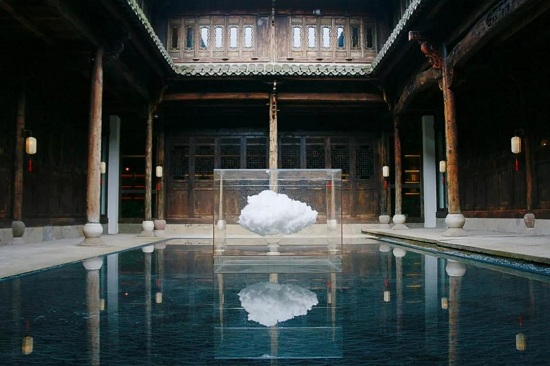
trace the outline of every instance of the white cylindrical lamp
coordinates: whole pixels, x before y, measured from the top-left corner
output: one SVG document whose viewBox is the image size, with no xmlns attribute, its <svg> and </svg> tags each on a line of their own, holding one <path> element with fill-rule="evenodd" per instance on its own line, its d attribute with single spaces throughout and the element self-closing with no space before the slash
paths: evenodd
<svg viewBox="0 0 550 366">
<path fill-rule="evenodd" d="M 383 166 L 382 170 L 382 174 L 384 178 L 385 178 L 389 177 L 390 173 L 390 169 L 389 166 L 385 165 L 386 166 Z"/>
<path fill-rule="evenodd" d="M 446 171 L 446 162 L 445 160 L 441 160 L 439 163 L 439 172 L 441 173 L 445 173 Z"/>
<path fill-rule="evenodd" d="M 25 149 L 27 154 L 31 155 L 36 154 L 37 150 L 37 142 L 36 138 L 32 137 L 27 137 L 25 141 Z"/>
<path fill-rule="evenodd" d="M 155 171 L 155 173 L 156 177 L 161 178 L 163 175 L 163 167 L 159 165 L 160 166 L 156 166 Z"/>
<path fill-rule="evenodd" d="M 519 154 L 521 151 L 521 139 L 519 136 L 515 136 L 511 138 L 511 149 L 512 153 L 517 154 Z"/>
</svg>

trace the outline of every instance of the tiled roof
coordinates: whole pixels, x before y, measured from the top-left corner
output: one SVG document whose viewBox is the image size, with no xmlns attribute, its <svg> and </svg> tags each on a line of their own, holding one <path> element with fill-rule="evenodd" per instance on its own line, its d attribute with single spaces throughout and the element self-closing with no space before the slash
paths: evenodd
<svg viewBox="0 0 550 366">
<path fill-rule="evenodd" d="M 372 72 L 375 73 L 382 63 L 387 60 L 389 56 L 395 49 L 403 39 L 403 37 L 408 40 L 408 33 L 411 29 L 411 25 L 421 12 L 419 11 L 434 0 L 413 0 L 392 32 L 375 59 L 372 64 Z"/>
<path fill-rule="evenodd" d="M 177 64 L 179 67 L 179 74 L 183 76 L 259 76 L 263 75 L 270 76 L 342 76 L 346 77 L 361 76 L 366 76 L 370 75 L 371 69 L 370 64 L 330 64 L 296 63 L 191 63 L 187 64 Z"/>
<path fill-rule="evenodd" d="M 171 69 L 176 72 L 177 68 L 174 63 L 172 59 L 151 25 L 148 19 L 140 7 L 135 0 L 120 0 L 124 3 L 129 7 L 131 11 L 135 18 L 134 20 L 137 21 L 143 25 L 144 29 L 148 34 L 155 47 L 157 48 L 160 54 L 165 60 Z"/>
</svg>

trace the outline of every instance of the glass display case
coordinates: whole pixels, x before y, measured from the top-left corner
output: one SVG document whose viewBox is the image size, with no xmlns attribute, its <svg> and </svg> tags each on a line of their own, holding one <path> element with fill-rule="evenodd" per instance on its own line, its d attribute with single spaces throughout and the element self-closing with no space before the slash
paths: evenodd
<svg viewBox="0 0 550 366">
<path fill-rule="evenodd" d="M 257 260 L 259 265 L 271 265 L 269 272 L 278 271 L 290 265 L 300 264 L 297 259 L 301 260 L 307 266 L 325 266 L 332 271 L 338 270 L 341 265 L 342 242 L 341 169 L 279 169 L 275 170 L 263 169 L 214 169 L 214 219 L 213 232 L 214 254 L 216 269 L 226 271 L 232 266 L 236 272 L 245 270 L 253 272 L 251 259 Z"/>
</svg>

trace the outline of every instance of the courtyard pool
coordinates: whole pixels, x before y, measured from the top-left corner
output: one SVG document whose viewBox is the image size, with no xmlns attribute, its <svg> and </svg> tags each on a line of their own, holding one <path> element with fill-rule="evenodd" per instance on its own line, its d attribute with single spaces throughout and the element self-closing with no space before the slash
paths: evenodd
<svg viewBox="0 0 550 366">
<path fill-rule="evenodd" d="M 156 245 L 32 274 L 0 281 L 0 365 L 338 365 L 546 365 L 550 359 L 550 277 L 546 268 L 483 257 L 472 258 L 454 253 L 423 252 L 420 248 L 382 244 L 351 245 L 344 248 L 341 272 L 297 266 L 246 269 L 215 271 L 211 247 L 175 245 Z M 294 306 L 301 303 L 296 293 L 315 299 L 315 305 L 271 326 L 261 325 L 241 303 L 244 289 L 257 289 L 258 284 L 284 285 L 291 291 L 286 295 L 279 285 L 273 297 L 247 293 L 251 301 L 270 315 L 293 312 Z"/>
</svg>

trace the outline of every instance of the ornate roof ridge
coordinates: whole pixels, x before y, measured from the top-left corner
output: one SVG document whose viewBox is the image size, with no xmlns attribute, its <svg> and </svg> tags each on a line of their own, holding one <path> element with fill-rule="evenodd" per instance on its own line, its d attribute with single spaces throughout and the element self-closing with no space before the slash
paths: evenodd
<svg viewBox="0 0 550 366">
<path fill-rule="evenodd" d="M 397 44 L 400 39 L 407 36 L 411 22 L 415 20 L 419 12 L 419 10 L 428 4 L 433 0 L 413 0 L 388 38 L 380 51 L 372 63 L 372 72 L 375 73 L 380 64 L 393 52 Z"/>
<path fill-rule="evenodd" d="M 337 76 L 368 76 L 371 72 L 370 64 L 362 63 L 347 64 L 325 63 L 303 63 L 251 62 L 213 62 L 211 63 L 179 63 L 175 64 L 179 67 L 179 74 L 183 76 L 233 76 L 282 75 Z"/>
<path fill-rule="evenodd" d="M 140 6 L 136 2 L 135 0 L 120 0 L 128 5 L 139 22 L 144 26 L 145 30 L 149 35 L 151 40 L 159 51 L 161 55 L 167 63 L 173 72 L 178 72 L 178 67 L 174 63 L 171 57 L 162 43 L 149 21 L 147 17 L 143 12 Z"/>
</svg>

